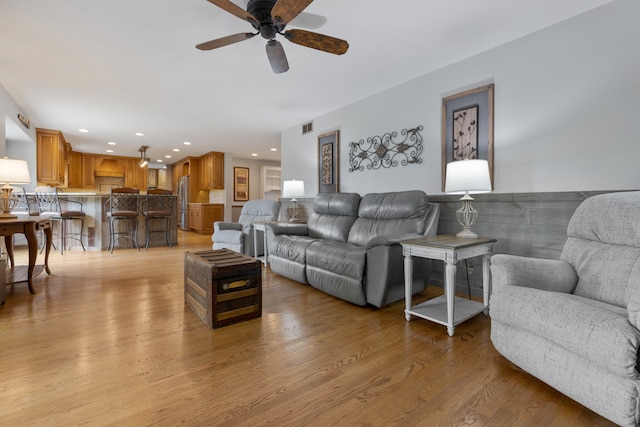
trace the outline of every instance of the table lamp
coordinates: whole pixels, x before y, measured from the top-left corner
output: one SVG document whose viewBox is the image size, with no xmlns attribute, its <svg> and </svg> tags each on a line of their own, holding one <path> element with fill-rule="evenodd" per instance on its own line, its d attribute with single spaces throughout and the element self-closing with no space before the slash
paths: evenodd
<svg viewBox="0 0 640 427">
<path fill-rule="evenodd" d="M 0 220 L 17 218 L 17 216 L 10 213 L 11 210 L 15 205 L 17 201 L 12 201 L 11 194 L 13 190 L 9 183 L 18 184 L 29 184 L 31 183 L 27 162 L 23 160 L 10 159 L 5 157 L 0 159 L 0 184 L 4 183 L 4 187 L 1 187 L 2 192 L 0 196 Z"/>
<path fill-rule="evenodd" d="M 290 216 L 290 222 L 298 222 L 297 216 L 300 209 L 296 197 L 300 197 L 305 195 L 304 185 L 303 181 L 290 180 L 283 182 L 283 187 L 282 198 L 291 198 L 291 203 L 288 209 Z"/>
<path fill-rule="evenodd" d="M 477 234 L 471 231 L 471 226 L 475 223 L 478 216 L 478 211 L 472 207 L 473 198 L 469 194 L 489 193 L 492 189 L 488 165 L 488 161 L 484 160 L 474 159 L 472 160 L 465 160 L 455 161 L 447 164 L 446 169 L 446 179 L 445 192 L 449 194 L 465 194 L 461 199 L 463 205 L 456 212 L 457 219 L 464 229 L 456 235 L 460 238 L 478 238 Z"/>
</svg>

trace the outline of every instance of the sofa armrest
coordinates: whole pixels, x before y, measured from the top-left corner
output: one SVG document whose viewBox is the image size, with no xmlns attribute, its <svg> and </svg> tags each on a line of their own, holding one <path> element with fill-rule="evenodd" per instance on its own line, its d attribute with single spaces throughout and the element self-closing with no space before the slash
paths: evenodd
<svg viewBox="0 0 640 427">
<path fill-rule="evenodd" d="M 365 244 L 365 249 L 369 250 L 370 249 L 377 246 L 389 246 L 399 244 L 400 241 L 423 237 L 422 235 L 413 233 L 407 233 L 405 234 L 401 234 L 382 236 L 376 236 L 368 240 Z"/>
<path fill-rule="evenodd" d="M 212 241 L 216 243 L 240 244 L 243 243 L 243 239 L 245 235 L 242 231 L 238 230 L 220 230 L 213 233 L 212 237 Z"/>
<path fill-rule="evenodd" d="M 566 293 L 572 293 L 578 281 L 577 274 L 573 266 L 562 260 L 533 258 L 513 255 L 497 254 L 491 258 L 492 287 L 496 290 L 506 286 L 519 286 Z"/>
<path fill-rule="evenodd" d="M 218 231 L 225 230 L 229 230 L 242 231 L 242 227 L 243 227 L 241 223 L 226 222 L 220 221 L 215 221 L 213 225 L 214 225 L 214 233 Z"/>
<path fill-rule="evenodd" d="M 279 223 L 271 223 L 267 224 L 267 228 L 270 229 L 273 235 L 301 235 L 306 236 L 308 233 L 308 229 L 307 224 L 278 222 Z"/>
</svg>

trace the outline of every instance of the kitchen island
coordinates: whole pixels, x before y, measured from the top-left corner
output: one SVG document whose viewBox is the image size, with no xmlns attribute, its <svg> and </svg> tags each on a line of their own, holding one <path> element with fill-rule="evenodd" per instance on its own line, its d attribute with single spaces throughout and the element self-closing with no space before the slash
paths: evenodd
<svg viewBox="0 0 640 427">
<path fill-rule="evenodd" d="M 109 243 L 109 224 L 107 214 L 109 207 L 109 194 L 77 192 L 59 192 L 59 198 L 62 205 L 67 201 L 80 202 L 86 215 L 84 223 L 84 243 L 87 250 L 107 250 Z M 145 202 L 146 195 L 140 194 L 140 213 L 138 217 L 138 244 L 142 249 L 145 245 L 146 235 L 145 218 L 142 213 Z M 177 244 L 177 197 L 173 195 L 173 214 L 170 220 L 170 239 L 173 244 Z M 166 240 L 163 233 L 151 233 L 149 247 L 160 246 L 166 246 Z M 150 219 L 151 230 L 164 230 L 164 220 L 156 219 Z M 35 195 L 28 192 L 27 196 L 30 200 L 30 210 L 38 210 L 35 201 Z M 67 239 L 67 248 L 81 249 L 80 243 L 71 239 Z M 69 224 L 70 232 L 74 233 L 79 232 L 79 225 L 74 220 L 73 224 Z M 59 236 L 54 236 L 53 243 L 57 246 L 59 242 Z M 122 247 L 131 247 L 130 243 L 122 240 Z M 58 233 L 58 224 L 54 224 L 54 234 Z M 120 247 L 117 243 L 116 249 Z"/>
</svg>

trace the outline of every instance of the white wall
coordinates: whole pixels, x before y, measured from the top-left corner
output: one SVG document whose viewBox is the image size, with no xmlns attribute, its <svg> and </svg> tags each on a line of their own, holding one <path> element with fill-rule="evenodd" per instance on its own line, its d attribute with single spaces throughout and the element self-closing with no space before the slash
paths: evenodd
<svg viewBox="0 0 640 427">
<path fill-rule="evenodd" d="M 317 136 L 329 130 L 340 129 L 340 191 L 361 193 L 421 189 L 430 194 L 441 193 L 441 98 L 492 81 L 495 85 L 494 192 L 538 192 L 640 189 L 640 139 L 637 125 L 640 119 L 640 56 L 638 52 L 640 4 L 638 0 L 616 0 L 610 4 L 370 97 L 313 119 L 314 133 L 301 136 L 301 125 L 282 131 L 282 179 L 304 179 L 307 196 L 315 195 L 318 187 L 317 168 Z M 349 173 L 349 142 L 413 127 L 424 125 L 422 164 Z"/>
</svg>

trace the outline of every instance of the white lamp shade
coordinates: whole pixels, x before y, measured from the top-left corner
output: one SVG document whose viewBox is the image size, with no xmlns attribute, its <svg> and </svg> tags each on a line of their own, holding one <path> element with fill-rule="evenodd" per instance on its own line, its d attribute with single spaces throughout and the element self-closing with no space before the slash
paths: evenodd
<svg viewBox="0 0 640 427">
<path fill-rule="evenodd" d="M 31 181 L 28 166 L 26 160 L 21 160 L 4 158 L 0 158 L 0 183 L 25 184 L 29 184 Z"/>
<path fill-rule="evenodd" d="M 472 160 L 465 160 L 455 161 L 447 164 L 446 169 L 446 179 L 445 192 L 449 194 L 463 194 L 467 193 L 472 194 L 489 193 L 492 189 L 488 164 L 487 160 L 474 159 Z"/>
<path fill-rule="evenodd" d="M 283 186 L 282 197 L 287 198 L 292 198 L 301 197 L 305 195 L 304 185 L 304 181 L 293 180 L 283 181 Z"/>
</svg>

